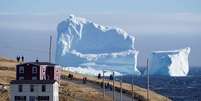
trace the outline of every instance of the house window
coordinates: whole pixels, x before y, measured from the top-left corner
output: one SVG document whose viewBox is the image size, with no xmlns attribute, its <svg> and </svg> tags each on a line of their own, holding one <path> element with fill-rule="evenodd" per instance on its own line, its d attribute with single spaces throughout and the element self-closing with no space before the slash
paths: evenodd
<svg viewBox="0 0 201 101">
<path fill-rule="evenodd" d="M 37 67 L 35 66 L 32 67 L 32 72 L 33 74 L 37 73 Z"/>
<path fill-rule="evenodd" d="M 46 80 L 50 80 L 50 76 L 48 74 Z"/>
<path fill-rule="evenodd" d="M 22 77 L 19 77 L 19 80 L 24 80 L 24 77 L 20 76 Z"/>
<path fill-rule="evenodd" d="M 38 96 L 38 100 L 43 101 L 41 100 L 49 101 L 49 96 Z"/>
<path fill-rule="evenodd" d="M 24 73 L 24 68 L 25 67 L 21 66 L 19 68 L 19 73 Z"/>
<path fill-rule="evenodd" d="M 34 92 L 34 85 L 30 85 L 30 92 Z"/>
<path fill-rule="evenodd" d="M 32 76 L 32 80 L 37 80 L 37 77 L 36 76 Z"/>
<path fill-rule="evenodd" d="M 23 86 L 22 85 L 18 85 L 18 91 L 21 92 L 23 91 Z"/>
<path fill-rule="evenodd" d="M 36 97 L 37 98 L 38 97 L 34 96 L 29 96 L 29 101 L 37 101 Z"/>
<path fill-rule="evenodd" d="M 26 96 L 15 96 L 15 101 L 26 101 Z"/>
<path fill-rule="evenodd" d="M 46 90 L 46 85 L 42 85 L 42 92 L 45 92 Z"/>
</svg>

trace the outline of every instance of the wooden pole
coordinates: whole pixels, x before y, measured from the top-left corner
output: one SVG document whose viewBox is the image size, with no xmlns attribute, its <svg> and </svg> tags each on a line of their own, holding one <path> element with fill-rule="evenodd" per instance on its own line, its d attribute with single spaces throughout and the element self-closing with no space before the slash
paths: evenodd
<svg viewBox="0 0 201 101">
<path fill-rule="evenodd" d="M 121 75 L 120 86 L 120 101 L 122 101 L 122 77 Z"/>
<path fill-rule="evenodd" d="M 134 101 L 134 89 L 133 84 L 134 80 L 133 82 L 134 75 L 133 73 L 132 78 L 132 85 L 131 83 L 132 91 L 132 101 Z"/>
<path fill-rule="evenodd" d="M 115 75 L 113 70 L 113 101 L 115 101 L 115 84 L 114 86 L 115 82 Z"/>
<path fill-rule="evenodd" d="M 149 92 L 149 73 L 148 62 L 149 60 L 147 58 L 147 101 L 149 101 L 149 95 L 150 97 Z"/>
<path fill-rule="evenodd" d="M 104 79 L 105 81 L 105 76 L 104 75 L 105 71 L 103 69 L 103 98 L 105 98 L 105 84 Z"/>
</svg>

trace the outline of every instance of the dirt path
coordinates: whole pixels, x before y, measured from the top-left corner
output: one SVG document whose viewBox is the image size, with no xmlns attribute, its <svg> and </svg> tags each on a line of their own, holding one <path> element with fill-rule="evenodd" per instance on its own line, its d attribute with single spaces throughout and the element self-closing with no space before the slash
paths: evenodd
<svg viewBox="0 0 201 101">
<path fill-rule="evenodd" d="M 82 84 L 81 81 L 69 80 L 62 80 L 60 83 L 60 93 L 61 97 L 60 101 L 67 101 L 65 100 L 70 101 L 112 101 L 112 97 L 110 96 L 106 96 L 104 100 L 103 99 L 102 93 L 98 90 L 88 85 Z"/>
</svg>

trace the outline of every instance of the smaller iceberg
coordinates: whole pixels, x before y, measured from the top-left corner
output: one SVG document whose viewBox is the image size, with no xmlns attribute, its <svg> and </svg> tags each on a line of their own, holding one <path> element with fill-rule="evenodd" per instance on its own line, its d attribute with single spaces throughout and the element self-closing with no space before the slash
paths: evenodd
<svg viewBox="0 0 201 101">
<path fill-rule="evenodd" d="M 149 57 L 148 62 L 149 74 L 152 75 L 156 75 L 173 76 L 187 76 L 189 71 L 189 68 L 188 57 L 191 49 L 188 47 L 186 48 L 177 50 L 167 51 L 158 51 L 152 52 L 152 53 Z M 145 76 L 147 73 L 147 71 L 145 71 Z"/>
</svg>

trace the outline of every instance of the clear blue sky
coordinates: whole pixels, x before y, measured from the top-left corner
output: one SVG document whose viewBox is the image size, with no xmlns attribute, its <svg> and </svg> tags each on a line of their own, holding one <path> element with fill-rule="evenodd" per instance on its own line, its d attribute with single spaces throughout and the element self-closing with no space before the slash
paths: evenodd
<svg viewBox="0 0 201 101">
<path fill-rule="evenodd" d="M 201 66 L 201 63 L 199 62 L 201 55 L 201 47 L 199 47 L 201 36 L 201 0 L 0 0 L 0 55 L 11 57 L 15 57 L 15 55 L 23 51 L 10 55 L 9 51 L 5 48 L 5 44 L 13 49 L 19 48 L 14 45 L 17 39 L 27 35 L 30 36 L 34 36 L 29 40 L 36 39 L 34 40 L 41 39 L 34 35 L 40 35 L 42 39 L 46 39 L 50 33 L 56 33 L 56 27 L 59 22 L 64 19 L 70 14 L 74 14 L 92 20 L 97 23 L 105 25 L 110 25 L 119 27 L 124 29 L 128 32 L 136 37 L 136 47 L 140 52 L 139 59 L 140 65 L 144 65 L 146 56 L 152 51 L 157 50 L 164 50 L 182 48 L 189 46 L 192 47 L 192 52 L 190 57 L 190 61 L 191 65 Z M 30 44 L 34 47 L 34 43 L 25 43 L 22 41 L 17 44 L 21 46 L 20 48 L 29 48 Z M 159 37 L 172 42 L 155 41 Z M 44 47 L 47 44 L 43 44 L 37 47 L 45 51 Z M 157 38 L 152 40 L 153 36 L 157 36 Z M 164 36 L 169 36 L 166 38 L 162 37 Z M 15 36 L 17 37 L 10 37 Z"/>
<path fill-rule="evenodd" d="M 0 16 L 11 15 L 12 18 L 4 18 L 0 20 L 2 22 L 0 26 L 5 27 L 11 27 L 5 20 L 12 21 L 11 26 L 18 28 L 22 27 L 23 29 L 38 25 L 37 26 L 41 29 L 47 29 L 47 25 L 42 24 L 44 23 L 36 24 L 34 20 L 41 20 L 45 22 L 53 23 L 48 26 L 52 29 L 56 26 L 52 26 L 61 19 L 70 14 L 74 14 L 80 16 L 86 17 L 96 21 L 96 22 L 107 25 L 114 25 L 120 27 L 122 27 L 128 31 L 132 33 L 136 33 L 151 32 L 156 33 L 173 31 L 171 32 L 192 32 L 194 33 L 201 32 L 200 26 L 201 24 L 201 0 L 83 0 L 58 0 L 60 1 L 54 0 L 0 0 Z M 22 22 L 25 24 L 29 23 L 31 25 L 29 26 L 23 26 Z M 25 17 L 22 21 L 17 19 Z M 31 15 L 33 16 L 26 17 L 27 15 Z M 40 14 L 43 18 L 38 17 Z M 31 19 L 34 22 L 30 22 Z M 19 26 L 19 21 L 21 23 Z"/>
<path fill-rule="evenodd" d="M 161 12 L 183 12 L 200 13 L 201 9 L 200 5 L 201 1 L 199 0 L 58 0 L 60 1 L 54 0 L 1 0 L 0 3 L 0 12 L 11 13 L 57 13 L 74 12 L 83 13 L 81 12 L 98 13 L 113 12 L 120 13 L 129 12 L 127 13 L 142 12 L 146 13 Z"/>
</svg>

